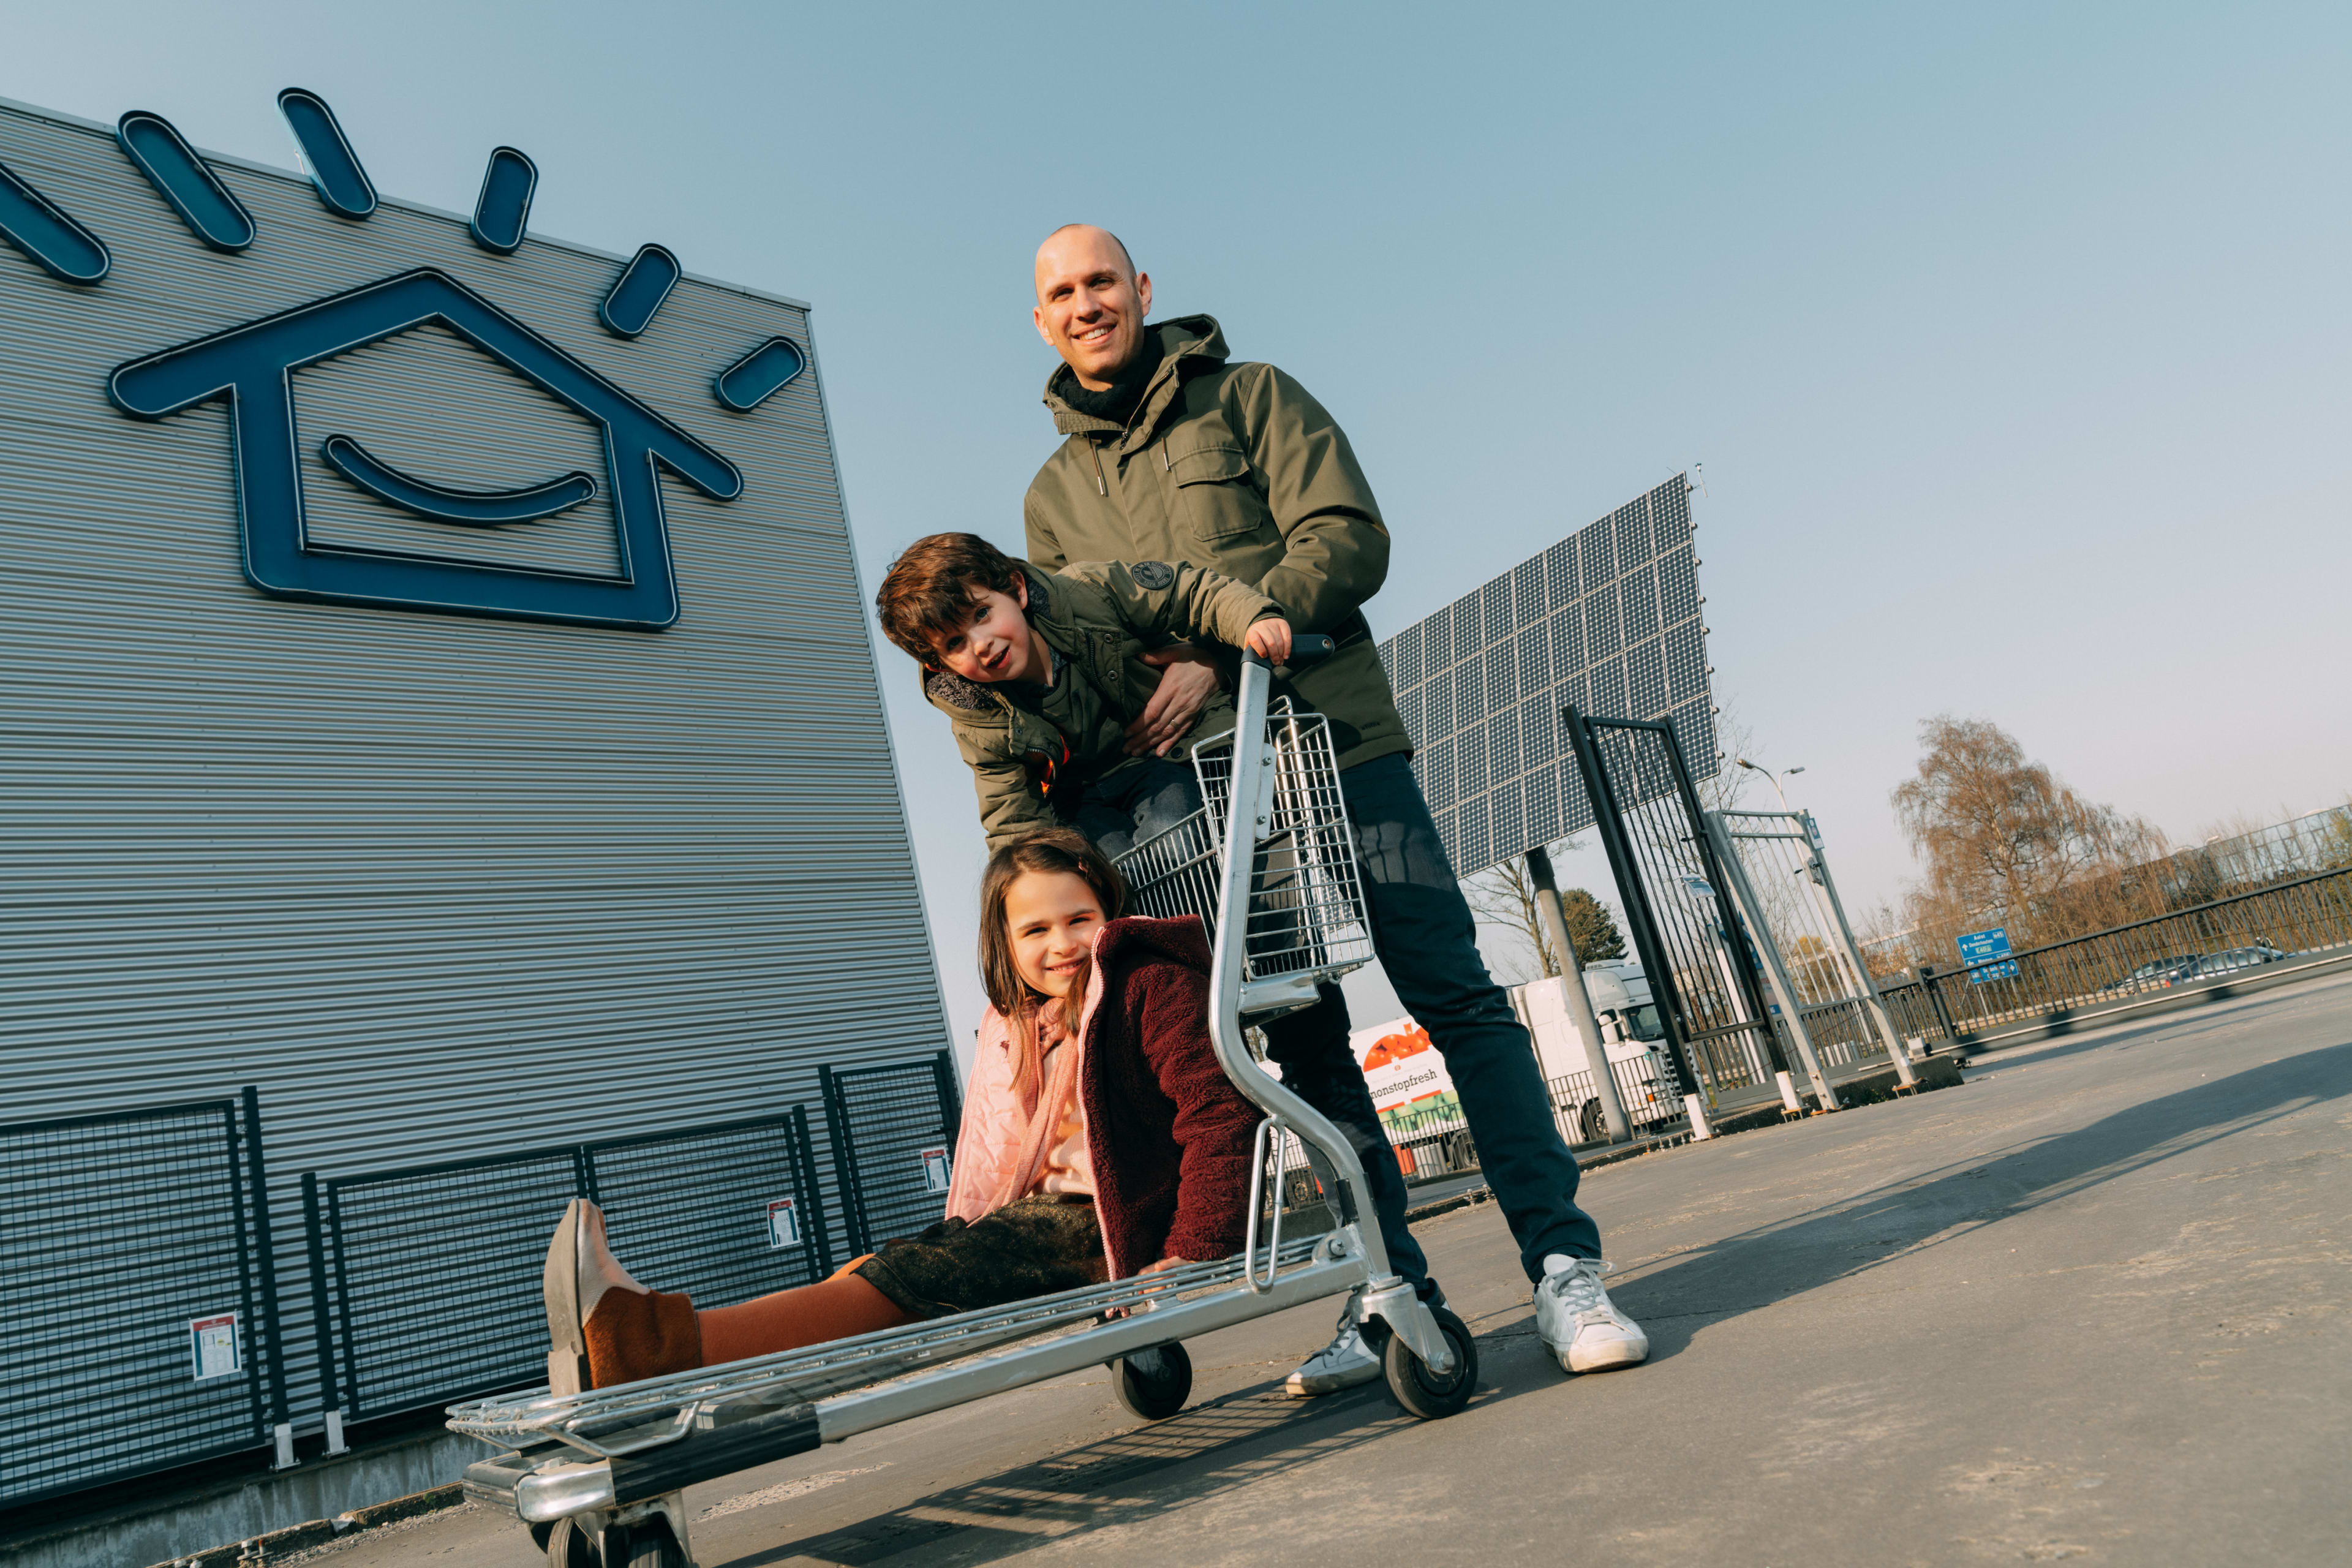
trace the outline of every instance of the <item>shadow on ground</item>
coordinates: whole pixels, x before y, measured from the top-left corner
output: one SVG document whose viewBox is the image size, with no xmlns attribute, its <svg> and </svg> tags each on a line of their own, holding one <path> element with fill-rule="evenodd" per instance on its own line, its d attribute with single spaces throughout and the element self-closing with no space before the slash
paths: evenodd
<svg viewBox="0 0 2352 1568">
<path fill-rule="evenodd" d="M 2352 1095 L 2352 1044 L 2339 1044 L 2266 1063 L 2116 1112 L 2086 1126 L 1871 1190 L 1627 1273 L 1611 1284 L 1612 1297 L 1650 1332 L 1654 1362 L 1678 1352 L 1706 1321 L 1738 1315 L 1967 1235 L 2322 1102 Z"/>
<path fill-rule="evenodd" d="M 928 1494 L 905 1505 L 839 1530 L 789 1542 L 731 1559 L 723 1568 L 754 1568 L 797 1560 L 848 1565 L 870 1564 L 936 1542 L 958 1563 L 992 1562 L 1110 1526 L 1140 1522 L 1202 1502 L 1283 1469 L 1358 1448 L 1421 1424 L 1400 1411 L 1379 1384 L 1338 1395 L 1307 1401 L 1290 1399 L 1272 1381 L 1241 1390 L 1160 1422 Z M 1513 1397 L 1513 1392 L 1482 1384 L 1472 1412 Z M 1512 1335 L 1479 1336 L 1482 1362 Z"/>
</svg>

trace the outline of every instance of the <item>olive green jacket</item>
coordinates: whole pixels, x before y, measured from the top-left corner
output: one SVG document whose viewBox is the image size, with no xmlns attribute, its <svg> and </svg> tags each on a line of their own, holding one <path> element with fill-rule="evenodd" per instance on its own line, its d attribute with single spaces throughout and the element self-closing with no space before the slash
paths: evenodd
<svg viewBox="0 0 2352 1568">
<path fill-rule="evenodd" d="M 1144 712 L 1161 674 L 1139 657 L 1148 650 L 1189 639 L 1239 647 L 1251 623 L 1281 612 L 1272 600 L 1227 577 L 1190 565 L 1143 560 L 1135 563 L 1091 563 L 1066 567 L 1051 576 L 1030 570 L 1027 620 L 1056 657 L 1053 689 L 976 684 L 940 670 L 926 675 L 924 693 L 952 722 L 960 752 L 972 770 L 990 850 L 1058 819 L 1033 776 L 1033 763 L 1053 761 L 1055 804 L 1073 798 L 1087 785 L 1141 760 L 1125 755 L 1126 726 Z M 1223 700 L 1205 708 L 1173 755 L 1233 721 L 1231 703 Z"/>
<path fill-rule="evenodd" d="M 1391 543 L 1371 491 L 1343 432 L 1304 387 L 1270 364 L 1227 362 L 1227 346 L 1213 318 L 1198 314 L 1147 328 L 1158 341 L 1162 361 L 1126 427 L 1076 411 L 1064 398 L 1076 385 L 1066 365 L 1050 378 L 1044 399 L 1066 439 L 1032 481 L 1024 507 L 1028 558 L 1049 571 L 1074 560 L 1162 560 L 1208 568 L 1254 586 L 1281 605 L 1297 631 L 1331 634 L 1341 645 L 1334 658 L 1276 681 L 1275 689 L 1329 716 L 1341 768 L 1412 748 L 1360 606 L 1382 585 Z"/>
</svg>

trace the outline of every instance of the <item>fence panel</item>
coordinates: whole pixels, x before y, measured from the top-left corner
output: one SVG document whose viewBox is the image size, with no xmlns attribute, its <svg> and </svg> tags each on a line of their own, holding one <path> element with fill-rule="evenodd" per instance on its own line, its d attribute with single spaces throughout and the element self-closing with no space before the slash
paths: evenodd
<svg viewBox="0 0 2352 1568">
<path fill-rule="evenodd" d="M 2352 944 L 2352 868 L 2339 869 L 1948 970 L 1922 964 L 1920 979 L 1883 987 L 1882 994 L 1902 1034 L 1931 1041 L 1960 1040 L 1983 1030 L 2126 1001 L 2136 994 L 2188 989 L 2261 973 L 2273 963 L 2326 955 Z"/>
<path fill-rule="evenodd" d="M 335 1367 L 341 1407 L 349 1417 L 374 1416 L 544 1378 L 548 1347 L 541 1275 L 550 1236 L 572 1197 L 583 1194 L 577 1150 L 566 1148 L 339 1178 L 321 1183 L 325 1248 L 333 1288 L 332 1315 L 320 1323 L 321 1365 Z"/>
<path fill-rule="evenodd" d="M 1718 892 L 1726 884 L 1703 825 L 1696 791 L 1672 724 L 1588 716 L 1570 707 L 1565 716 L 1587 795 L 1625 907 L 1627 924 L 1659 1008 L 1666 1043 L 1685 1092 L 1696 1089 L 1719 1109 L 1772 1097 L 1774 1072 L 1786 1065 L 1777 1034 L 1771 1027 L 1747 935 Z"/>
<path fill-rule="evenodd" d="M 838 1174 L 849 1250 L 852 1256 L 872 1251 L 887 1240 L 913 1235 L 941 1219 L 961 1111 L 950 1053 L 943 1050 L 932 1058 L 883 1067 L 842 1070 L 819 1069 Z"/>
<path fill-rule="evenodd" d="M 258 1131 L 249 1090 L 245 1101 L 224 1099 L 0 1127 L 0 1273 L 8 1300 L 8 1374 L 0 1399 L 0 1505 L 14 1506 L 118 1479 L 267 1445 L 283 1393 L 274 1306 L 260 1272 L 263 1229 L 254 1199 Z"/>
<path fill-rule="evenodd" d="M 806 1111 L 797 1107 L 789 1118 L 765 1117 L 678 1133 L 652 1134 L 588 1146 L 590 1181 L 606 1212 L 613 1244 L 638 1279 L 663 1290 L 687 1291 L 700 1304 L 725 1305 L 819 1279 L 833 1270 L 830 1239 L 816 1212 L 814 1152 L 808 1143 Z"/>
<path fill-rule="evenodd" d="M 722 1305 L 820 1279 L 832 1268 L 804 1111 L 404 1170 L 305 1181 L 306 1216 L 328 1286 L 319 1313 L 320 1365 L 328 1370 L 327 1404 L 352 1418 L 386 1415 L 541 1380 L 548 1347 L 541 1276 L 550 1237 L 572 1198 L 589 1197 L 605 1210 L 614 1247 L 632 1273 L 651 1289 L 690 1293 L 701 1305 Z M 777 1204 L 792 1205 L 788 1220 L 774 1215 Z"/>
</svg>

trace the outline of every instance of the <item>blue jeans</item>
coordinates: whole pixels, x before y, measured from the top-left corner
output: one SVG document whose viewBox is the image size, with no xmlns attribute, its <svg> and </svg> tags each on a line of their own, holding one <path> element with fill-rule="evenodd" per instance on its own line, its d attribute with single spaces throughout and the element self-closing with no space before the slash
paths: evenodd
<svg viewBox="0 0 2352 1568">
<path fill-rule="evenodd" d="M 1575 1203 L 1580 1171 L 1552 1117 L 1549 1097 L 1529 1039 L 1476 949 L 1474 921 L 1405 755 L 1391 753 L 1341 773 L 1375 952 L 1399 997 L 1446 1062 L 1490 1187 L 1517 1243 L 1528 1279 L 1539 1280 L 1547 1254 L 1600 1258 L 1598 1226 Z M 1405 1223 L 1406 1187 L 1349 1041 L 1350 1021 L 1341 991 L 1328 984 L 1318 1004 L 1265 1026 L 1269 1058 L 1282 1066 L 1284 1081 L 1342 1130 L 1359 1152 L 1391 1266 L 1429 1300 L 1437 1295 L 1424 1256 Z M 1113 855 L 1199 808 L 1199 797 L 1190 767 L 1158 759 L 1098 785 L 1070 820 Z"/>
</svg>

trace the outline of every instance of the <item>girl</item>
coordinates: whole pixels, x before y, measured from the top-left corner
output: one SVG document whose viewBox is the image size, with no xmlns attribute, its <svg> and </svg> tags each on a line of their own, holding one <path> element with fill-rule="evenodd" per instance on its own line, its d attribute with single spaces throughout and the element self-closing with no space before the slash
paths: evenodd
<svg viewBox="0 0 2352 1568">
<path fill-rule="evenodd" d="M 697 1310 L 688 1296 L 647 1290 L 607 1250 L 601 1211 L 575 1198 L 553 1237 L 544 1276 L 553 1393 L 568 1394 L 777 1352 L 1234 1253 L 1243 1240 L 1251 1144 L 1259 1115 L 1217 1065 L 1207 1031 L 1209 951 L 1200 921 L 1120 918 L 1126 889 L 1110 863 L 1079 832 L 1046 829 L 1003 847 L 992 858 L 982 882 L 981 966 L 991 1005 L 980 1033 L 944 1219 L 914 1237 L 891 1241 L 822 1282 L 729 1307 Z"/>
</svg>

